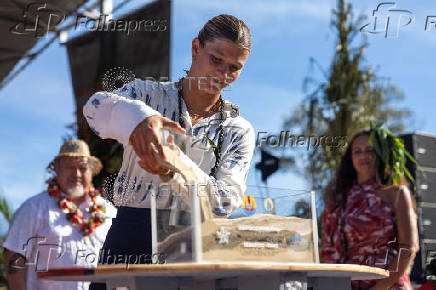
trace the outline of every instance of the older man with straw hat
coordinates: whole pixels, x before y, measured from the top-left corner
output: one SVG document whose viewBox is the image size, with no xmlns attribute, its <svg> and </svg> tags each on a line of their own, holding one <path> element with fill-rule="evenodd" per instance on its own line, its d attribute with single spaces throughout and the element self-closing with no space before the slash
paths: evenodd
<svg viewBox="0 0 436 290">
<path fill-rule="evenodd" d="M 116 217 L 116 209 L 99 194 L 92 186 L 92 178 L 102 170 L 102 165 L 99 159 L 90 155 L 89 146 L 82 140 L 71 140 L 65 142 L 62 146 L 59 153 L 48 166 L 48 170 L 54 174 L 47 182 L 47 190 L 26 200 L 16 212 L 12 220 L 7 237 L 3 245 L 5 249 L 5 268 L 10 289 L 88 289 L 89 282 L 62 282 L 37 279 L 36 272 L 61 267 L 85 267 L 96 266 L 100 249 L 112 222 L 111 218 Z"/>
</svg>

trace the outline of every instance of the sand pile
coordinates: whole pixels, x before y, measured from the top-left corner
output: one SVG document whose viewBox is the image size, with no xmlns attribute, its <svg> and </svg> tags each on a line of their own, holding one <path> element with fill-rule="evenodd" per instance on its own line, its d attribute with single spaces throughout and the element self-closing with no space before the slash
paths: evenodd
<svg viewBox="0 0 436 290">
<path fill-rule="evenodd" d="M 313 262 L 312 220 L 295 217 L 285 217 L 268 214 L 261 214 L 234 219 L 209 219 L 201 224 L 201 231 L 203 251 L 203 261 L 217 262 L 228 261 L 240 262 L 245 261 L 286 262 Z M 191 249 L 191 243 L 192 228 L 190 227 L 171 234 L 158 244 L 158 252 L 168 255 L 167 262 L 184 261 L 192 260 Z"/>
</svg>

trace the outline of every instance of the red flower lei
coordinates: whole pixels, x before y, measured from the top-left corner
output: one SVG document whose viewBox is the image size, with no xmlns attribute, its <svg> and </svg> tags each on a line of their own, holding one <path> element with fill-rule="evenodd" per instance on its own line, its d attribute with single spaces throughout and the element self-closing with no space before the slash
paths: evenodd
<svg viewBox="0 0 436 290">
<path fill-rule="evenodd" d="M 88 187 L 88 194 L 91 200 L 88 210 L 92 216 L 88 219 L 84 219 L 82 211 L 72 202 L 71 198 L 67 197 L 61 192 L 57 183 L 54 178 L 48 181 L 48 191 L 49 195 L 54 197 L 58 199 L 58 204 L 61 209 L 66 215 L 66 217 L 70 222 L 79 226 L 82 233 L 86 236 L 91 235 L 96 228 L 105 221 L 105 207 L 102 205 L 96 205 L 97 198 L 100 194 L 99 191 Z"/>
</svg>

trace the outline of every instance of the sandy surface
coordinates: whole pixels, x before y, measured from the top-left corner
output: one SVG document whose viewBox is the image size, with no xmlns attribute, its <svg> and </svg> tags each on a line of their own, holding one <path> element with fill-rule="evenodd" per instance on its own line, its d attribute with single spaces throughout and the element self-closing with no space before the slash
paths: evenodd
<svg viewBox="0 0 436 290">
<path fill-rule="evenodd" d="M 203 261 L 217 262 L 228 261 L 240 262 L 245 261 L 286 262 L 313 262 L 312 223 L 311 219 L 305 219 L 294 217 L 284 217 L 267 214 L 261 214 L 235 219 L 212 219 L 201 224 L 203 249 Z M 190 259 L 191 245 L 191 228 L 172 234 L 159 244 L 159 253 L 169 253 L 183 249 L 187 249 L 183 260 Z M 179 244 L 186 243 L 181 247 Z"/>
</svg>

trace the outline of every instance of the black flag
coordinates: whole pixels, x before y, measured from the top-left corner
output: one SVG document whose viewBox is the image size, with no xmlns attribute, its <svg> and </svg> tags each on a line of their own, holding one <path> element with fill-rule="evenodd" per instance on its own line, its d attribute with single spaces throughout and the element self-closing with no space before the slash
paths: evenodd
<svg viewBox="0 0 436 290">
<path fill-rule="evenodd" d="M 279 158 L 276 157 L 263 150 L 261 150 L 261 161 L 257 163 L 256 162 L 255 168 L 261 170 L 262 176 L 262 181 L 265 182 L 269 176 L 273 174 L 279 167 Z"/>
</svg>

